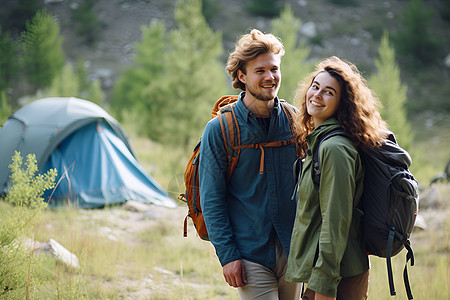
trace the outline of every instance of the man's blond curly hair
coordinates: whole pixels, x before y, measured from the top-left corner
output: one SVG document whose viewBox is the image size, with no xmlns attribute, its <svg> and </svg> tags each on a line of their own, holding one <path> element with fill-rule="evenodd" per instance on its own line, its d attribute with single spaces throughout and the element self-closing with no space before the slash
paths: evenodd
<svg viewBox="0 0 450 300">
<path fill-rule="evenodd" d="M 238 70 L 240 70 L 246 75 L 246 64 L 261 54 L 271 53 L 283 56 L 285 52 L 282 42 L 272 34 L 263 34 L 260 30 L 254 29 L 249 34 L 242 35 L 235 46 L 235 50 L 229 55 L 226 70 L 229 74 L 232 80 L 232 84 L 233 88 L 238 89 L 245 90 L 245 84 L 240 81 L 238 77 Z"/>
</svg>

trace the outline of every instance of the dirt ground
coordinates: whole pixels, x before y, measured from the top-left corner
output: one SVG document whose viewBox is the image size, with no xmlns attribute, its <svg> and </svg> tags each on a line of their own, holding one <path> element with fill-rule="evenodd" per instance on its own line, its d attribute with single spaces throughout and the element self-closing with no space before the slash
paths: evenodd
<svg viewBox="0 0 450 300">
<path fill-rule="evenodd" d="M 122 206 L 105 210 L 101 209 L 95 210 L 84 210 L 81 212 L 82 218 L 101 221 L 103 225 L 97 228 L 99 234 L 104 236 L 113 241 L 120 241 L 131 246 L 140 244 L 141 241 L 138 235 L 141 231 L 148 231 L 154 226 L 158 226 L 160 220 L 170 223 L 176 224 L 180 229 L 180 237 L 182 232 L 182 224 L 187 212 L 187 206 L 181 205 L 174 208 L 169 208 L 156 205 L 143 204 L 131 201 Z M 149 273 L 137 279 L 132 279 L 127 276 L 121 276 L 121 273 L 127 270 L 119 268 L 117 275 L 121 277 L 120 281 L 111 282 L 115 289 L 122 291 L 120 299 L 149 299 L 157 287 L 160 292 L 164 286 L 154 284 L 152 272 Z M 168 278 L 163 282 L 171 282 L 175 283 L 180 280 L 180 276 L 171 271 L 156 266 L 152 269 L 164 278 Z M 191 283 L 183 281 L 183 284 L 188 285 Z"/>
</svg>

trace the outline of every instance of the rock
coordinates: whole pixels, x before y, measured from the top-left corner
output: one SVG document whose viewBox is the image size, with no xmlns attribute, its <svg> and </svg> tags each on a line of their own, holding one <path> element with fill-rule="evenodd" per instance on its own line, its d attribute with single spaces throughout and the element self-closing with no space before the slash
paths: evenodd
<svg viewBox="0 0 450 300">
<path fill-rule="evenodd" d="M 74 268 L 80 268 L 79 262 L 77 256 L 72 253 L 61 245 L 61 244 L 51 238 L 49 241 L 50 242 L 42 243 L 35 241 L 32 245 L 35 250 L 35 254 L 43 254 L 47 253 L 56 258 L 67 265 Z"/>
<path fill-rule="evenodd" d="M 69 266 L 76 268 L 80 268 L 79 262 L 77 256 L 72 253 L 69 251 L 56 241 L 52 239 L 50 239 L 49 243 L 51 247 L 52 253 L 56 257 L 63 262 Z"/>
<path fill-rule="evenodd" d="M 315 37 L 317 35 L 317 31 L 316 26 L 314 22 L 307 22 L 301 26 L 300 29 L 301 34 L 309 38 Z"/>
<path fill-rule="evenodd" d="M 305 0 L 298 0 L 298 4 L 303 7 L 307 6 L 308 4 L 309 3 Z"/>
</svg>

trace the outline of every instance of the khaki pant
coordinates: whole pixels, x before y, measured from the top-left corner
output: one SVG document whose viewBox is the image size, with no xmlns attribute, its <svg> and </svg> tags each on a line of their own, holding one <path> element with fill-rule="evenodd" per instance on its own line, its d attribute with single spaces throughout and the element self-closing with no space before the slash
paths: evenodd
<svg viewBox="0 0 450 300">
<path fill-rule="evenodd" d="M 276 266 L 275 270 L 270 269 L 256 263 L 247 260 L 243 260 L 247 278 L 247 282 L 246 286 L 238 289 L 240 296 L 242 300 L 296 300 L 301 299 L 300 297 L 302 284 L 298 283 L 287 282 L 284 280 L 286 269 L 287 257 L 281 244 L 277 238 L 276 256 Z"/>
<path fill-rule="evenodd" d="M 364 300 L 368 298 L 369 278 L 369 270 L 355 276 L 349 277 L 343 277 L 340 282 L 338 286 L 337 293 L 337 300 Z M 302 300 L 314 300 L 315 292 L 307 288 L 303 296 Z"/>
</svg>

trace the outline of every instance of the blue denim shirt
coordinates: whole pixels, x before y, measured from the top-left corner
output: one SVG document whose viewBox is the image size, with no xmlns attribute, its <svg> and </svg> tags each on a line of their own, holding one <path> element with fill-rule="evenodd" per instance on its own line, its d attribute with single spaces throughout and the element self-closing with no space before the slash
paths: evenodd
<svg viewBox="0 0 450 300">
<path fill-rule="evenodd" d="M 275 268 L 275 242 L 277 236 L 288 256 L 296 208 L 296 200 L 290 200 L 294 187 L 294 181 L 292 167 L 296 158 L 295 145 L 291 144 L 281 147 L 270 147 L 264 148 L 264 173 L 259 175 L 261 154 L 261 149 L 241 149 L 239 160 L 228 182 L 226 173 L 228 162 L 220 124 L 218 118 L 214 118 L 207 124 L 201 140 L 199 174 L 201 204 L 210 239 L 216 250 L 217 255 L 222 265 L 238 259 L 244 259 L 261 264 L 271 269 Z M 288 118 L 281 107 L 277 98 L 270 116 L 270 124 L 268 132 L 260 125 L 255 117 L 244 105 L 242 101 L 244 94 L 242 92 L 234 108 L 240 129 L 241 145 L 292 139 Z"/>
</svg>

